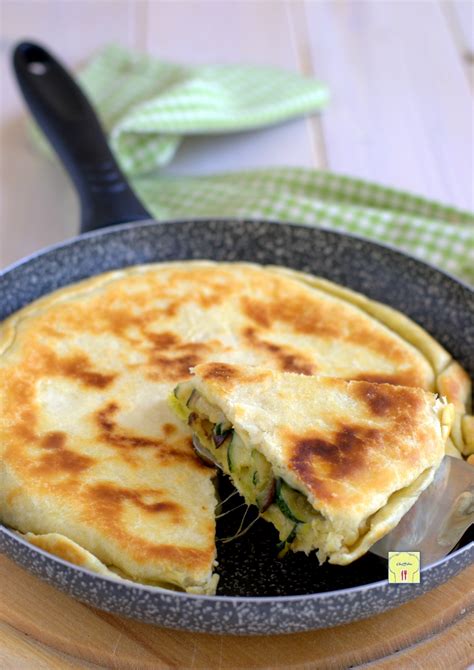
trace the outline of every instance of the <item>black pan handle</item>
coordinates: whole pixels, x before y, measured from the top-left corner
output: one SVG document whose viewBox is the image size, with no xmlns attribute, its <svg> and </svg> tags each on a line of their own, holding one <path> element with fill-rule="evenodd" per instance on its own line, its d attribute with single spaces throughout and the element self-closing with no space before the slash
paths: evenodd
<svg viewBox="0 0 474 670">
<path fill-rule="evenodd" d="M 68 72 L 47 50 L 35 43 L 23 42 L 17 45 L 13 53 L 13 66 L 20 89 L 35 119 L 55 149 L 78 191 L 81 205 L 81 233 L 128 221 L 134 221 L 152 218 L 131 189 L 108 146 L 105 134 L 89 101 Z"/>
</svg>

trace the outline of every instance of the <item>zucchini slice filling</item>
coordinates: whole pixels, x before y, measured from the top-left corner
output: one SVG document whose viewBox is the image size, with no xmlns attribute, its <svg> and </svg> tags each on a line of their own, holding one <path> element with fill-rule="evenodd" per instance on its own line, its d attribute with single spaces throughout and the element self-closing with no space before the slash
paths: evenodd
<svg viewBox="0 0 474 670">
<path fill-rule="evenodd" d="M 176 387 L 170 401 L 175 411 L 190 427 L 193 433 L 193 446 L 199 456 L 209 463 L 215 464 L 232 479 L 235 486 L 249 504 L 256 505 L 262 517 L 273 524 L 277 528 L 280 537 L 279 556 L 283 556 L 290 548 L 295 551 L 301 550 L 308 554 L 313 548 L 319 548 L 318 557 L 322 562 L 330 552 L 340 548 L 343 543 L 342 536 L 335 532 L 327 520 L 312 507 L 303 493 L 291 487 L 279 474 L 275 473 L 270 463 L 262 453 L 245 442 L 226 418 L 220 409 L 210 403 L 187 381 Z"/>
</svg>

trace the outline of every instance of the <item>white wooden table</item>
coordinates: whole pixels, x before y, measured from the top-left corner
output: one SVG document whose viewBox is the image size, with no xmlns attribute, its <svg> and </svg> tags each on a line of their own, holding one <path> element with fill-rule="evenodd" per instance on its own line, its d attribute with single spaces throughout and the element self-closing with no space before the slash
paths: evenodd
<svg viewBox="0 0 474 670">
<path fill-rule="evenodd" d="M 316 76 L 329 84 L 333 100 L 323 115 L 294 121 L 270 129 L 230 136 L 186 140 L 168 171 L 177 174 L 191 174 L 274 165 L 311 166 L 370 179 L 470 209 L 474 207 L 473 182 L 473 3 L 468 0 L 390 0 L 256 1 L 66 0 L 0 0 L 1 22 L 1 167 L 0 268 L 42 247 L 73 235 L 78 227 L 78 203 L 64 171 L 38 155 L 25 136 L 24 108 L 12 77 L 9 63 L 11 47 L 17 40 L 27 37 L 43 42 L 69 66 L 76 67 L 107 42 L 115 42 L 169 60 L 192 64 L 211 63 L 267 64 Z"/>
</svg>

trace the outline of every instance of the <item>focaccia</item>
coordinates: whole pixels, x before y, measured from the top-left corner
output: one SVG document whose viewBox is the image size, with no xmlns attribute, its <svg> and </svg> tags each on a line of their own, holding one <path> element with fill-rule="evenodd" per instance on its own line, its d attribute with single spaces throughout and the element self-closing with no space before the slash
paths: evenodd
<svg viewBox="0 0 474 670">
<path fill-rule="evenodd" d="M 174 416 L 166 400 L 178 381 L 190 379 L 189 367 L 212 361 L 261 366 L 270 370 L 393 383 L 440 392 L 456 405 L 457 419 L 449 448 L 454 453 L 474 451 L 472 420 L 467 416 L 470 381 L 460 366 L 425 331 L 398 312 L 327 281 L 282 268 L 267 268 L 253 264 L 188 261 L 131 267 L 99 275 L 51 293 L 16 312 L 0 325 L 0 521 L 55 554 L 93 570 L 98 566 L 132 580 L 209 593 L 215 589 L 215 468 L 205 467 L 193 452 L 190 429 Z"/>
</svg>

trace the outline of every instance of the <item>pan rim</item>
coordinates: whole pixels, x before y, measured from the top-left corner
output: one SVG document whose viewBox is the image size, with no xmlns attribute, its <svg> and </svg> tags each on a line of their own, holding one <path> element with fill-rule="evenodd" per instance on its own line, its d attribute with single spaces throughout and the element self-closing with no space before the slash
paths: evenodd
<svg viewBox="0 0 474 670">
<path fill-rule="evenodd" d="M 104 581 L 113 587 L 119 584 L 125 588 L 154 595 L 160 595 L 194 600 L 210 603 L 219 602 L 244 604 L 255 603 L 285 603 L 298 602 L 319 599 L 328 599 L 386 587 L 389 583 L 387 579 L 342 589 L 305 594 L 270 596 L 232 596 L 199 594 L 177 591 L 126 580 L 120 581 L 108 576 L 99 574 L 81 566 L 71 563 L 30 543 L 2 524 L 0 524 L 0 533 L 6 535 L 12 540 L 32 551 L 41 555 L 45 558 L 71 570 L 86 575 L 94 580 Z M 421 575 L 429 573 L 454 558 L 458 558 L 466 552 L 474 550 L 474 540 L 421 570 Z"/>
<path fill-rule="evenodd" d="M 145 228 L 157 226 L 189 225 L 194 223 L 233 224 L 237 223 L 250 224 L 264 224 L 289 227 L 295 229 L 307 229 L 351 239 L 377 247 L 408 259 L 427 268 L 432 271 L 458 284 L 474 296 L 474 287 L 451 273 L 413 255 L 388 242 L 380 242 L 364 236 L 344 231 L 336 230 L 323 226 L 268 219 L 248 217 L 198 217 L 190 218 L 167 219 L 162 221 L 152 219 L 124 222 L 104 227 L 86 233 L 82 233 L 57 243 L 51 244 L 13 262 L 0 271 L 0 279 L 8 273 L 37 258 L 46 254 L 69 246 L 81 241 L 136 228 Z M 200 260 L 213 260 L 204 258 Z M 184 259 L 176 259 L 181 262 Z"/>
</svg>

